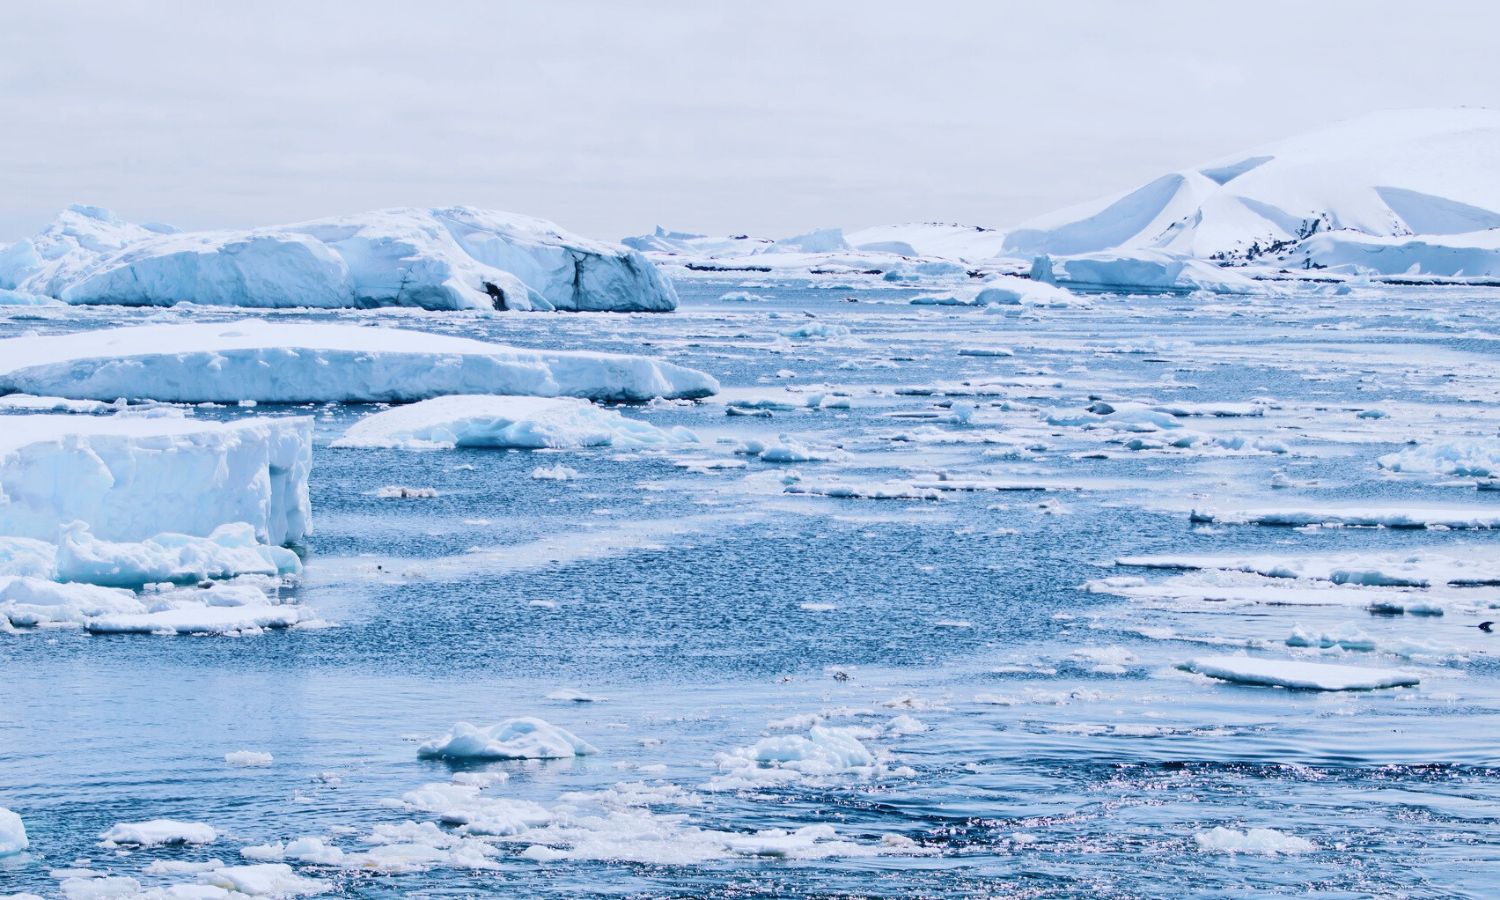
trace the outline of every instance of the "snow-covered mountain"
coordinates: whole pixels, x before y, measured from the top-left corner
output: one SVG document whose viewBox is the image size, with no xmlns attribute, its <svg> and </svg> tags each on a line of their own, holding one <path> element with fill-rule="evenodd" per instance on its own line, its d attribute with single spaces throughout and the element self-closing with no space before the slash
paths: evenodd
<svg viewBox="0 0 1500 900">
<path fill-rule="evenodd" d="M 356 307 L 396 305 L 444 309 L 472 308 L 655 311 L 673 310 L 678 302 L 674 289 L 638 251 L 575 236 L 542 219 L 465 207 L 388 210 L 243 231 L 181 232 L 166 225 L 132 225 L 97 207 L 72 206 L 38 236 L 0 249 L 0 288 L 69 302 L 168 305 L 180 302 L 249 307 Z"/>
<path fill-rule="evenodd" d="M 1395 110 L 1372 114 L 1158 178 L 1130 192 L 1042 216 L 1007 233 L 1001 253 L 1012 257 L 1130 256 L 1146 252 L 1227 263 L 1299 268 L 1325 266 L 1385 274 L 1500 275 L 1500 240 L 1500 112 L 1482 109 Z"/>
</svg>

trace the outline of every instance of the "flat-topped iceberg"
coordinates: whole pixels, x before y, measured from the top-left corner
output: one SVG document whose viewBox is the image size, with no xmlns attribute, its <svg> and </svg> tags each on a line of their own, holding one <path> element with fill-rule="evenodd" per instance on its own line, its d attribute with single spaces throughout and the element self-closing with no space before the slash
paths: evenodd
<svg viewBox="0 0 1500 900">
<path fill-rule="evenodd" d="M 256 307 L 340 307 L 411 306 L 440 309 L 664 311 L 676 308 L 675 290 L 641 254 L 625 247 L 581 238 L 539 218 L 467 207 L 390 209 L 287 225 L 234 231 L 180 232 L 166 225 L 132 225 L 97 207 L 72 206 L 37 237 L 0 249 L 0 288 L 82 304 L 171 305 L 179 303 Z"/>
<path fill-rule="evenodd" d="M 459 395 L 436 398 L 378 413 L 356 422 L 332 445 L 336 447 L 390 447 L 410 449 L 434 449 L 464 447 L 539 449 L 566 449 L 603 446 L 628 447 L 655 446 L 695 442 L 697 437 L 683 428 L 663 429 L 580 399 L 479 395 Z"/>
<path fill-rule="evenodd" d="M 35 415 L 7 417 L 0 433 L 0 535 L 54 542 L 71 523 L 84 522 L 95 540 L 137 542 L 168 533 L 206 538 L 225 526 L 241 522 L 260 544 L 279 545 L 300 542 L 311 528 L 307 480 L 311 464 L 311 420 L 306 418 L 255 418 L 226 423 L 176 417 Z M 74 530 L 72 540 L 74 562 L 108 557 L 112 554 Z M 158 547 L 159 554 L 204 557 L 205 547 L 179 542 L 175 548 Z M 209 542 L 225 553 L 241 537 L 222 534 Z"/>
<path fill-rule="evenodd" d="M 641 401 L 657 398 L 699 398 L 717 392 L 717 381 L 701 372 L 643 356 L 590 352 L 528 350 L 470 339 L 391 328 L 246 320 L 236 322 L 139 326 L 55 336 L 0 339 L 0 390 L 81 399 L 110 400 L 126 397 L 182 402 L 407 402 L 448 394 L 498 393 L 543 396 L 571 396 L 614 401 Z"/>
</svg>

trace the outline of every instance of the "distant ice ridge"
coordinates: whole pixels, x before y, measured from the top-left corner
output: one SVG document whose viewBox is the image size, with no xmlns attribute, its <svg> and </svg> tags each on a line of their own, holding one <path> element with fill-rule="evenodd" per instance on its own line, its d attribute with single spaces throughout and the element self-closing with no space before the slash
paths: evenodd
<svg viewBox="0 0 1500 900">
<path fill-rule="evenodd" d="M 1066 276 L 1079 281 L 1124 283 L 1123 269 L 1146 260 L 1207 260 L 1277 268 L 1329 267 L 1348 272 L 1492 276 L 1500 273 L 1500 178 L 1489 161 L 1500 156 L 1500 112 L 1482 109 L 1434 109 L 1379 112 L 1254 149 L 1209 164 L 1164 175 L 1132 191 L 1042 216 L 1007 233 L 1001 255 L 1067 257 Z"/>
<path fill-rule="evenodd" d="M 0 289 L 85 304 L 168 305 L 187 302 L 209 305 L 260 307 L 322 307 L 414 306 L 435 309 L 666 311 L 676 307 L 675 289 L 635 250 L 575 236 L 546 221 L 522 215 L 466 207 L 390 209 L 287 225 L 234 231 L 180 232 L 168 226 L 128 224 L 99 207 L 74 205 L 37 236 L 0 249 Z"/>
<path fill-rule="evenodd" d="M 332 447 L 390 447 L 410 449 L 477 447 L 536 449 L 549 448 L 564 449 L 607 446 L 630 448 L 697 442 L 695 435 L 683 428 L 663 429 L 580 399 L 474 395 L 459 395 L 436 398 L 380 412 L 354 423 Z"/>
<path fill-rule="evenodd" d="M 177 417 L 36 415 L 6 417 L 0 433 L 0 535 L 61 543 L 59 563 L 70 576 L 112 567 L 165 576 L 146 580 L 175 580 L 198 571 L 212 575 L 231 554 L 251 553 L 261 561 L 247 570 L 274 569 L 292 565 L 281 555 L 251 548 L 246 541 L 277 546 L 301 541 L 311 528 L 307 481 L 311 463 L 311 420 L 306 418 L 253 418 L 225 424 Z M 127 549 L 99 543 L 156 541 L 155 546 Z"/>
<path fill-rule="evenodd" d="M 183 402 L 407 402 L 447 394 L 501 393 L 541 396 L 571 396 L 610 401 L 641 401 L 656 398 L 698 398 L 718 392 L 718 382 L 706 373 L 643 356 L 577 351 L 528 350 L 463 338 L 400 329 L 317 323 L 284 324 L 249 319 L 236 322 L 141 326 L 55 336 L 0 339 L 0 391 L 108 401 L 123 397 Z"/>
</svg>

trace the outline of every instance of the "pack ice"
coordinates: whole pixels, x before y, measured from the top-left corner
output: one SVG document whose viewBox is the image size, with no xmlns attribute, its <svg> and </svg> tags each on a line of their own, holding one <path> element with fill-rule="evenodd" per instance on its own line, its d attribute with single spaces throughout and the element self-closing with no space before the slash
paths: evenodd
<svg viewBox="0 0 1500 900">
<path fill-rule="evenodd" d="M 593 352 L 528 350 L 463 338 L 397 329 L 320 323 L 286 324 L 244 319 L 238 322 L 153 325 L 54 336 L 0 339 L 0 390 L 81 399 L 111 400 L 126 397 L 182 402 L 406 402 L 447 394 L 507 394 L 580 397 L 614 401 L 641 401 L 656 398 L 698 398 L 716 393 L 719 384 L 706 373 L 642 356 Z"/>
<path fill-rule="evenodd" d="M 390 209 L 288 225 L 236 231 L 181 232 L 167 225 L 132 225 L 97 207 L 74 205 L 37 236 L 0 249 L 0 288 L 82 304 L 169 305 L 184 302 L 221 306 L 338 308 L 342 307 L 407 306 L 442 309 L 669 311 L 677 305 L 675 290 L 641 254 L 625 247 L 577 237 L 542 219 L 468 207 Z"/>
</svg>

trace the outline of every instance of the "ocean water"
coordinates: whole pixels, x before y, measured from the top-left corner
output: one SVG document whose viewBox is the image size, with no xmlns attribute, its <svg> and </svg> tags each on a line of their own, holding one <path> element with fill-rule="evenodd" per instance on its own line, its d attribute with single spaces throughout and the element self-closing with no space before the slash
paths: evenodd
<svg viewBox="0 0 1500 900">
<path fill-rule="evenodd" d="M 479 839 L 492 846 L 480 869 L 446 858 L 400 872 L 296 863 L 339 896 L 802 896 L 1210 897 L 1260 895 L 1487 897 L 1500 893 L 1500 636 L 1475 628 L 1500 606 L 1496 583 L 1386 587 L 1116 564 L 1143 555 L 1300 560 L 1436 560 L 1437 571 L 1500 570 L 1500 536 L 1493 529 L 1234 525 L 1235 513 L 1359 510 L 1383 517 L 1433 507 L 1453 519 L 1500 517 L 1500 491 L 1476 490 L 1474 475 L 1394 475 L 1376 462 L 1409 444 L 1495 440 L 1500 399 L 1500 296 L 1395 288 L 1240 299 L 1093 297 L 1085 308 L 990 311 L 910 306 L 914 292 L 865 282 L 682 282 L 683 308 L 673 315 L 478 315 L 388 311 L 264 314 L 279 320 L 349 319 L 541 346 L 646 352 L 713 373 L 727 390 L 712 402 L 625 408 L 626 415 L 694 430 L 699 444 L 665 450 L 403 452 L 326 446 L 369 407 L 200 408 L 198 416 L 313 415 L 318 423 L 305 575 L 283 594 L 318 611 L 333 627 L 241 637 L 92 636 L 69 630 L 0 635 L 0 804 L 23 813 L 33 850 L 0 862 L 0 890 L 57 895 L 70 867 L 134 878 L 147 888 L 193 880 L 152 863 L 239 859 L 240 848 L 315 835 L 352 853 L 372 847 L 380 825 L 435 822 L 451 837 L 464 829 L 410 798 L 420 787 L 478 773 L 507 773 L 482 796 L 536 804 L 536 823 Z M 572 731 L 600 751 L 573 759 L 453 764 L 418 758 L 417 745 L 462 721 L 487 724 L 532 715 Z M 1215 681 L 1177 667 L 1196 657 L 1238 654 L 1413 671 L 1418 687 L 1366 692 L 1299 691 Z M 865 765 L 745 766 L 743 749 L 817 728 L 844 729 L 876 758 Z M 3 337 L 151 321 L 236 318 L 231 310 L 18 311 L 0 320 Z M 212 845 L 117 852 L 98 843 L 111 824 L 164 817 L 210 823 L 221 833 Z M 1277 830 L 1277 852 L 1216 850 L 1215 828 Z M 778 465 L 744 452 L 749 442 L 800 444 L 820 459 Z M 274 754 L 269 767 L 230 768 L 223 755 L 242 748 Z M 1290 647 L 1297 629 L 1368 649 Z M 379 499 L 385 485 L 436 488 L 433 499 Z M 579 473 L 567 482 L 532 478 L 532 470 L 562 463 Z M 1366 607 L 1398 597 L 1407 614 L 1374 614 Z M 752 291 L 762 302 L 721 302 L 727 291 Z M 562 689 L 588 694 L 594 702 L 548 698 Z M 1288 587 L 1324 593 L 1291 604 Z"/>
</svg>

